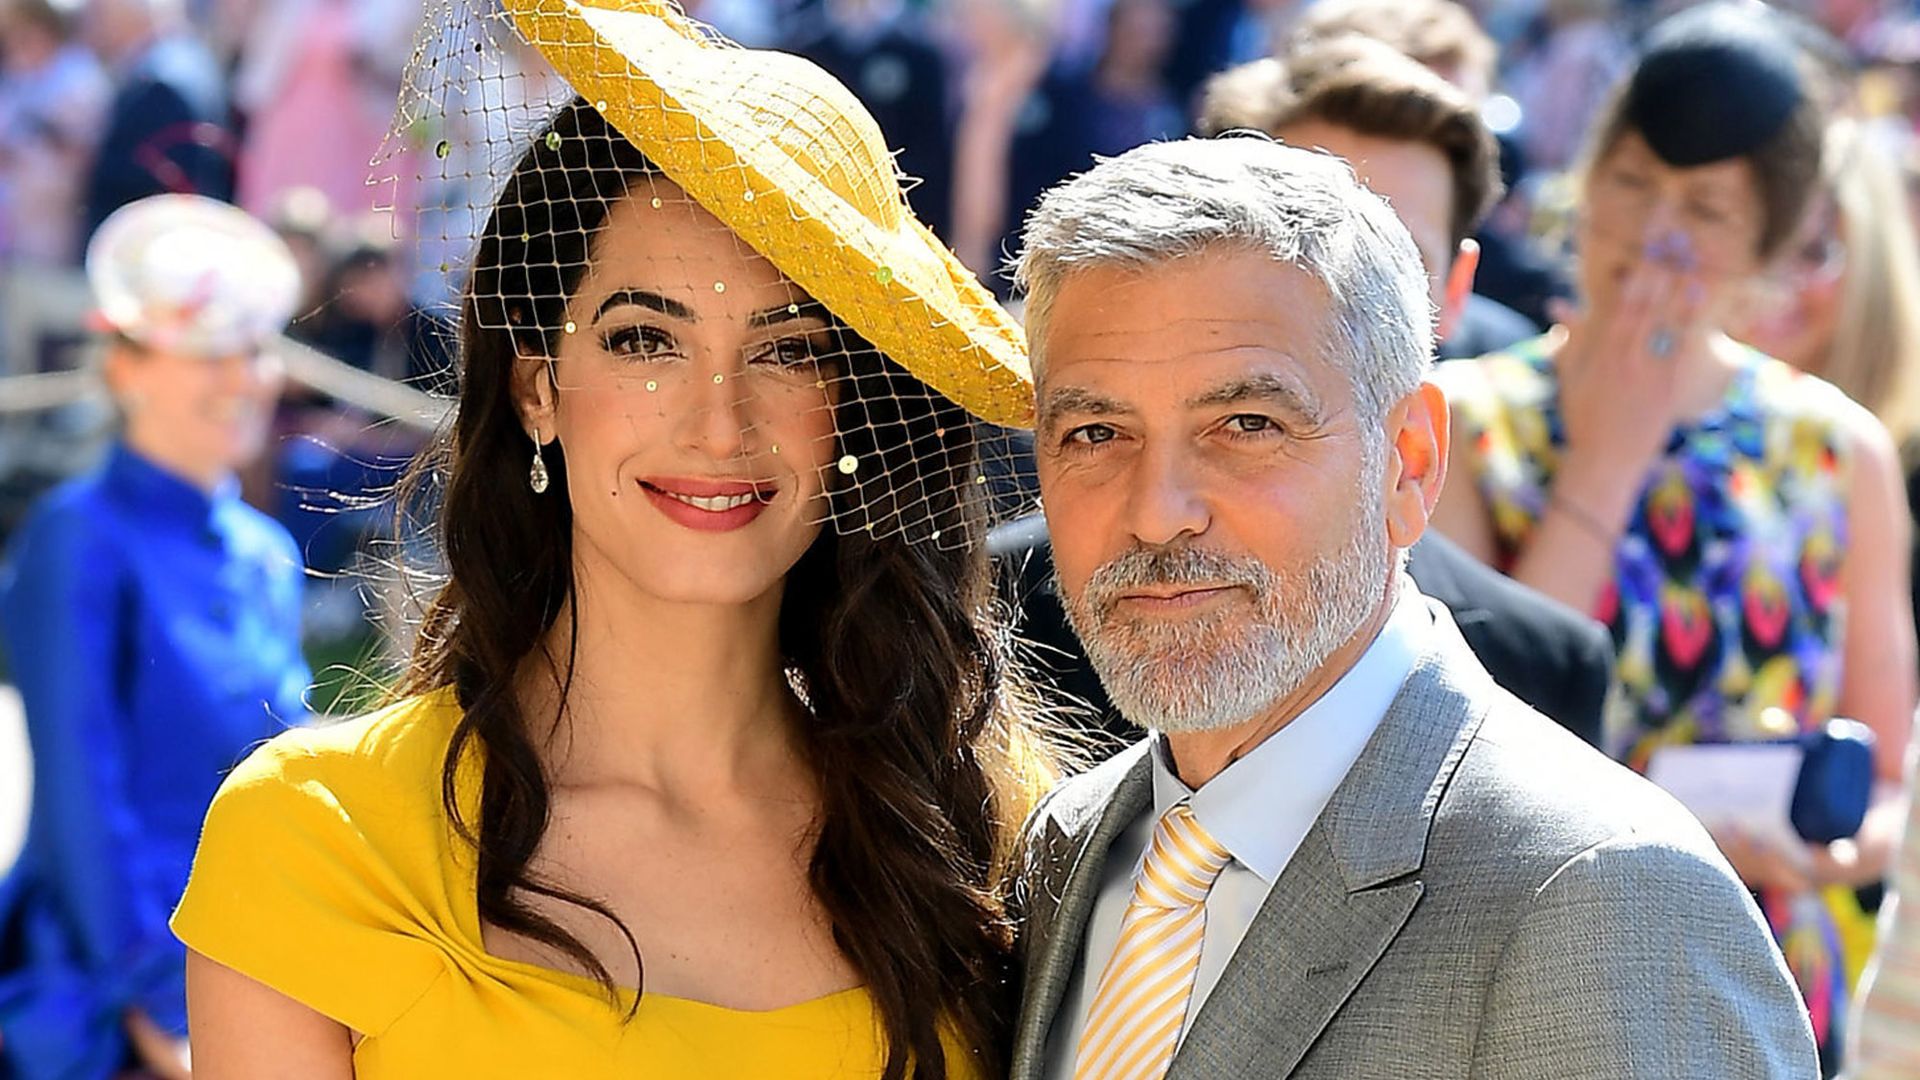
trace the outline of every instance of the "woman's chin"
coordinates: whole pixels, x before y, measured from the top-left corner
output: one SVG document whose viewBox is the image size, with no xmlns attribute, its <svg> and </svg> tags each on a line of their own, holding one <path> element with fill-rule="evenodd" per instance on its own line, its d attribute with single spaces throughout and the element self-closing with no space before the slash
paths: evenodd
<svg viewBox="0 0 1920 1080">
<path fill-rule="evenodd" d="M 662 574 L 661 570 L 675 568 L 658 566 L 632 567 L 633 580 L 642 592 L 656 600 L 673 605 L 727 607 L 748 605 L 778 590 L 787 575 L 777 567 L 725 561 L 707 560 L 705 565 L 683 564 L 676 569 L 684 572 Z"/>
<path fill-rule="evenodd" d="M 1735 336 L 1744 343 L 1767 356 L 1784 361 L 1802 370 L 1814 370 L 1818 365 L 1820 351 L 1815 335 L 1803 320 L 1794 315 L 1758 319 Z"/>
<path fill-rule="evenodd" d="M 722 531 L 697 530 L 666 520 L 647 521 L 639 528 L 623 530 L 623 541 L 605 548 L 607 561 L 642 593 L 665 603 L 693 605 L 745 605 L 777 590 L 817 536 L 819 530 L 780 520 L 770 511 L 749 527 Z"/>
</svg>

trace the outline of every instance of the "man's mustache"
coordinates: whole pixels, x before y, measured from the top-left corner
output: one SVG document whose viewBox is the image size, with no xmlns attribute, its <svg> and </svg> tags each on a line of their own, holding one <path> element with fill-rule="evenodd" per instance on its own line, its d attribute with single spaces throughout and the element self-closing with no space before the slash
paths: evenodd
<svg viewBox="0 0 1920 1080">
<path fill-rule="evenodd" d="M 1183 544 L 1170 546 L 1138 545 L 1105 563 L 1091 575 L 1083 591 L 1084 608 L 1103 615 L 1128 591 L 1157 586 L 1246 587 L 1263 596 L 1272 588 L 1272 574 L 1265 565 L 1250 557 L 1240 558 Z"/>
</svg>

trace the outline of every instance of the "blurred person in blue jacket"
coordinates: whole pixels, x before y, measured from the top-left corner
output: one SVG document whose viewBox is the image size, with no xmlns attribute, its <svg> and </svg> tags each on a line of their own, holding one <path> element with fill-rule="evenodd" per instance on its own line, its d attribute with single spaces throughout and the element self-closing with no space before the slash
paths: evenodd
<svg viewBox="0 0 1920 1080">
<path fill-rule="evenodd" d="M 131 204 L 107 219 L 87 250 L 87 270 L 106 343 L 105 376 L 125 425 L 101 469 L 51 492 L 22 525 L 0 576 L 0 622 L 25 708 L 35 771 L 29 832 L 20 858 L 0 886 L 0 1075 L 30 1080 L 96 1080 L 134 1067 L 167 1079 L 188 1075 L 182 950 L 166 926 L 184 886 L 203 815 L 224 773 L 254 744 L 301 718 L 310 673 L 300 652 L 301 558 L 286 529 L 240 500 L 234 470 L 261 453 L 282 379 L 266 344 L 290 317 L 300 281 L 290 252 L 270 230 L 233 207 L 191 195 L 160 195 Z"/>
</svg>

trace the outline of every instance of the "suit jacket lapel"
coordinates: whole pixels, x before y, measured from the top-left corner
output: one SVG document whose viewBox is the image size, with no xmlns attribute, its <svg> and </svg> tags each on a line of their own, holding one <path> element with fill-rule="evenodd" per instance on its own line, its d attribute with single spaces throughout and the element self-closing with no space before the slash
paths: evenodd
<svg viewBox="0 0 1920 1080">
<path fill-rule="evenodd" d="M 1286 1077 L 1403 927 L 1425 888 L 1415 876 L 1353 893 L 1345 889 L 1326 830 L 1315 828 L 1290 863 L 1199 1013 L 1171 1068 L 1169 1079 L 1231 1076 Z"/>
<path fill-rule="evenodd" d="M 1288 1076 L 1403 927 L 1425 888 L 1419 876 L 1429 829 L 1442 794 L 1490 701 L 1491 686 L 1443 609 L 1434 604 L 1436 635 L 1368 744 L 1288 864 L 1198 1014 L 1171 1067 L 1168 1080 L 1238 1075 L 1278 1078 Z"/>
<path fill-rule="evenodd" d="M 1094 793 L 1085 811 L 1061 825 L 1062 814 L 1050 814 L 1044 823 L 1043 850 L 1036 852 L 1040 872 L 1030 887 L 1039 894 L 1028 899 L 1023 989 L 1011 1074 L 1012 1080 L 1038 1080 L 1043 1074 L 1049 1032 L 1064 992 L 1080 964 L 1087 922 L 1100 888 L 1106 856 L 1115 838 L 1152 802 L 1150 751 L 1143 745 L 1130 752 L 1131 763 L 1116 762 L 1117 785 Z"/>
</svg>

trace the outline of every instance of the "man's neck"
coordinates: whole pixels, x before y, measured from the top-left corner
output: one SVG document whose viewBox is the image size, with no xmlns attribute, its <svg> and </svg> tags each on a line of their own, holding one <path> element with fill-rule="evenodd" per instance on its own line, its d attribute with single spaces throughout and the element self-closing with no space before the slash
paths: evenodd
<svg viewBox="0 0 1920 1080">
<path fill-rule="evenodd" d="M 1229 727 L 1208 731 L 1165 734 L 1166 746 L 1177 776 L 1191 789 L 1196 790 L 1295 720 L 1342 679 L 1368 650 L 1391 618 L 1397 593 L 1397 584 L 1388 587 L 1386 596 L 1360 627 L 1302 684 L 1254 719 Z"/>
</svg>

